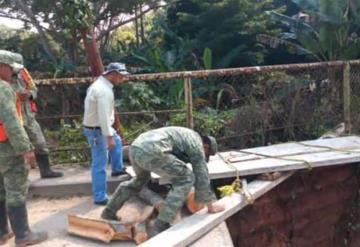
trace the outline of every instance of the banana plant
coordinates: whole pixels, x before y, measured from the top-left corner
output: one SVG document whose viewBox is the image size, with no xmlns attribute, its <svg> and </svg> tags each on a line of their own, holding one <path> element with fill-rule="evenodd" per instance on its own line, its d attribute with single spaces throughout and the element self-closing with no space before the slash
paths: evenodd
<svg viewBox="0 0 360 247">
<path fill-rule="evenodd" d="M 285 47 L 291 52 L 301 55 L 308 55 L 314 58 L 315 60 L 326 61 L 357 58 L 360 54 L 360 39 L 358 35 L 360 24 L 360 0 L 291 0 L 299 6 L 302 11 L 297 15 L 293 16 L 289 16 L 273 11 L 266 12 L 271 18 L 280 22 L 286 26 L 289 31 L 281 33 L 279 37 L 273 37 L 266 35 L 258 35 L 257 39 L 261 42 L 276 48 L 280 46 Z"/>
</svg>

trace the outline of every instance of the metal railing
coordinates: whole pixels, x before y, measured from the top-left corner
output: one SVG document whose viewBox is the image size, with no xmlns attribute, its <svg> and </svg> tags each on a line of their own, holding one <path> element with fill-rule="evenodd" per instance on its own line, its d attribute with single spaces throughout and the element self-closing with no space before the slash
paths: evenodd
<svg viewBox="0 0 360 247">
<path fill-rule="evenodd" d="M 146 127 L 153 128 L 173 124 L 172 116 L 177 116 L 180 120 L 174 123 L 196 129 L 200 132 L 209 131 L 217 137 L 223 147 L 232 148 L 240 148 L 292 140 L 301 140 L 315 138 L 344 121 L 347 133 L 359 133 L 360 113 L 360 60 L 353 61 L 343 61 L 265 66 L 210 70 L 131 75 L 129 79 L 131 85 L 139 83 L 148 85 L 154 94 L 146 100 L 150 101 L 154 98 L 169 93 L 168 100 L 176 102 L 171 104 L 163 102 L 149 106 L 146 101 L 137 104 L 138 108 L 125 112 L 121 111 L 123 105 L 119 107 L 121 119 L 131 126 L 137 124 L 141 125 L 141 121 L 151 123 Z M 86 87 L 95 79 L 91 78 L 66 78 L 62 79 L 44 79 L 38 80 L 40 109 L 38 118 L 44 128 L 50 129 L 59 123 L 59 119 L 76 119 L 81 123 L 83 98 L 85 97 Z M 130 97 L 122 90 L 123 84 L 115 88 L 115 94 L 117 98 Z M 135 92 L 131 99 L 143 97 L 142 93 Z M 185 117 L 178 116 L 185 113 Z"/>
</svg>

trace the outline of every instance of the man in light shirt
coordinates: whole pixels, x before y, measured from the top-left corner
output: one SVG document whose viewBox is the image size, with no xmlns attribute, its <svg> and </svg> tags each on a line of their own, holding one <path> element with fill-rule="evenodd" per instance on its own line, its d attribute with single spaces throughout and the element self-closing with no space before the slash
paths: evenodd
<svg viewBox="0 0 360 247">
<path fill-rule="evenodd" d="M 106 167 L 108 160 L 108 156 L 110 156 L 112 168 L 112 176 L 117 176 L 126 174 L 123 166 L 122 149 L 122 142 L 120 137 L 112 127 L 115 119 L 114 110 L 114 96 L 113 87 L 115 83 L 121 83 L 127 80 L 128 73 L 124 64 L 120 63 L 110 63 L 107 67 L 106 71 L 88 88 L 85 100 L 85 108 L 83 124 L 84 126 L 84 133 L 91 148 L 91 154 L 92 158 L 91 165 L 92 187 L 93 196 L 95 204 L 104 205 L 108 202 L 107 190 Z"/>
</svg>

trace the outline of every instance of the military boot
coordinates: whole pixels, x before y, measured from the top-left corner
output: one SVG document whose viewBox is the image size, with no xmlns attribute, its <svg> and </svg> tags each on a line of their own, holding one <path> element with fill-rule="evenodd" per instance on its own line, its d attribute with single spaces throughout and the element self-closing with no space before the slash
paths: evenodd
<svg viewBox="0 0 360 247">
<path fill-rule="evenodd" d="M 15 247 L 25 247 L 30 245 L 34 245 L 44 241 L 48 238 L 47 233 L 45 232 L 34 233 L 29 229 L 27 211 L 25 203 L 15 206 L 8 206 L 8 212 L 9 218 L 12 229 L 15 234 Z"/>
<path fill-rule="evenodd" d="M 62 177 L 64 173 L 60 172 L 56 172 L 52 170 L 51 171 L 50 164 L 49 155 L 47 154 L 36 154 L 36 159 L 40 172 L 41 178 L 53 178 Z"/>
<path fill-rule="evenodd" d="M 8 240 L 13 237 L 13 232 L 12 234 L 9 230 L 7 218 L 8 218 L 7 213 L 6 205 L 5 201 L 0 201 L 0 245 L 5 245 L 7 241 Z"/>
<path fill-rule="evenodd" d="M 101 216 L 101 218 L 108 220 L 114 220 L 118 221 L 120 220 L 116 215 L 116 213 L 114 213 L 107 208 L 105 208 L 102 213 Z"/>
<path fill-rule="evenodd" d="M 170 227 L 170 224 L 166 222 L 160 220 L 156 218 L 157 219 L 151 220 L 146 224 L 146 228 L 147 232 L 149 238 L 151 238 L 160 233 L 163 231 L 164 231 Z"/>
</svg>

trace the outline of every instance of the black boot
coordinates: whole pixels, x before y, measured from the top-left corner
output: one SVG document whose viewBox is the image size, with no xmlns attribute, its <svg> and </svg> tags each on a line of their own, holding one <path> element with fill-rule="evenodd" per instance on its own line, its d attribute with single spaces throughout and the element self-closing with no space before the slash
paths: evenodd
<svg viewBox="0 0 360 247">
<path fill-rule="evenodd" d="M 149 239 L 150 238 L 151 238 L 165 230 L 169 228 L 170 226 L 170 224 L 161 220 L 157 219 L 151 220 L 151 221 L 147 223 L 146 227 Z"/>
<path fill-rule="evenodd" d="M 7 217 L 8 218 L 7 214 L 6 205 L 5 201 L 0 201 L 0 245 L 5 245 L 8 239 L 11 239 L 9 238 L 13 237 L 13 232 L 12 234 L 9 230 L 8 223 Z"/>
<path fill-rule="evenodd" d="M 64 173 L 52 171 L 50 167 L 50 163 L 48 154 L 36 154 L 36 159 L 40 172 L 41 178 L 53 178 L 62 177 Z"/>
<path fill-rule="evenodd" d="M 37 244 L 46 240 L 48 237 L 46 232 L 33 233 L 29 228 L 28 221 L 27 210 L 24 202 L 22 204 L 15 206 L 8 206 L 8 212 L 9 218 L 12 229 L 15 235 L 15 247 L 23 247 Z"/>
<path fill-rule="evenodd" d="M 102 213 L 101 216 L 101 218 L 108 220 L 112 220 L 119 221 L 121 220 L 116 216 L 116 213 L 114 213 L 108 209 L 106 208 L 105 208 Z"/>
</svg>

